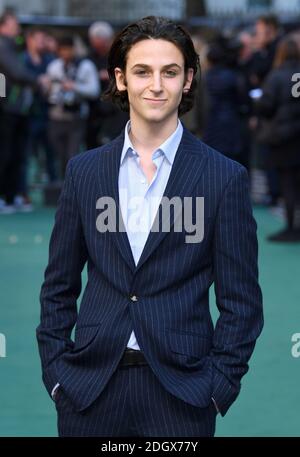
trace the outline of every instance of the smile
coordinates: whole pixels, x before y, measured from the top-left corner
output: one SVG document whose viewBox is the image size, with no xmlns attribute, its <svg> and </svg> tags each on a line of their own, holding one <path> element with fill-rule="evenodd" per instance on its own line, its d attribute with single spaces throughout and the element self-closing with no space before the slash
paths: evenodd
<svg viewBox="0 0 300 457">
<path fill-rule="evenodd" d="M 143 100 L 145 100 L 150 103 L 155 104 L 159 104 L 163 103 L 167 101 L 166 99 L 154 99 L 146 98 Z"/>
</svg>

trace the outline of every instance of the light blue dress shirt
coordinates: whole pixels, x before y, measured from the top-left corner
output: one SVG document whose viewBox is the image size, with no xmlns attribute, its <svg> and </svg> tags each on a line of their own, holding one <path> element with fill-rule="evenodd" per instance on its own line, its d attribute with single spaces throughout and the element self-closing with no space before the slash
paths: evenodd
<svg viewBox="0 0 300 457">
<path fill-rule="evenodd" d="M 147 239 L 161 200 L 167 184 L 177 150 L 182 137 L 183 127 L 179 120 L 176 130 L 152 154 L 152 160 L 156 167 L 156 171 L 151 182 L 149 184 L 140 164 L 140 158 L 138 153 L 134 148 L 129 137 L 130 127 L 130 121 L 128 121 L 125 130 L 125 137 L 120 161 L 119 178 L 119 197 L 122 216 L 135 263 L 137 265 Z M 132 330 L 127 346 L 133 349 L 140 349 L 133 330 Z"/>
</svg>

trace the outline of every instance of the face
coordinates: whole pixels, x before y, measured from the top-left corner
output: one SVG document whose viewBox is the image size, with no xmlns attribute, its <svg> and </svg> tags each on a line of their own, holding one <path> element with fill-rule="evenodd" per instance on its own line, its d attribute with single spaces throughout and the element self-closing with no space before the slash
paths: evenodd
<svg viewBox="0 0 300 457">
<path fill-rule="evenodd" d="M 256 25 L 255 26 L 255 43 L 258 49 L 264 48 L 265 46 L 273 40 L 275 36 L 275 32 L 273 28 L 262 21 L 257 21 Z"/>
<path fill-rule="evenodd" d="M 147 122 L 164 122 L 173 117 L 178 118 L 178 107 L 182 98 L 183 92 L 189 90 L 193 79 L 193 70 L 189 68 L 185 76 L 184 65 L 184 58 L 180 50 L 172 43 L 168 41 L 159 39 L 146 39 L 135 44 L 128 52 L 125 75 L 120 68 L 115 68 L 115 74 L 118 91 L 122 91 L 127 90 L 130 107 L 130 117 L 134 117 L 142 119 Z"/>
<path fill-rule="evenodd" d="M 45 36 L 43 32 L 38 31 L 28 38 L 28 45 L 33 48 L 38 52 L 43 52 L 45 48 Z"/>
<path fill-rule="evenodd" d="M 58 50 L 58 44 L 56 40 L 53 36 L 46 34 L 45 37 L 45 50 L 48 52 L 56 54 Z"/>
<path fill-rule="evenodd" d="M 35 35 L 35 43 L 36 49 L 40 52 L 44 51 L 45 47 L 45 34 L 42 32 L 37 32 Z"/>
<path fill-rule="evenodd" d="M 66 62 L 70 62 L 73 59 L 74 55 L 74 48 L 70 46 L 60 46 L 58 50 L 59 57 Z"/>
<path fill-rule="evenodd" d="M 101 55 L 106 56 L 108 53 L 112 43 L 112 39 L 97 37 L 90 37 L 90 42 L 92 47 Z"/>
<path fill-rule="evenodd" d="M 16 37 L 20 32 L 20 28 L 19 24 L 16 19 L 16 18 L 12 16 L 13 17 L 8 17 L 5 23 L 2 27 L 2 28 L 1 32 L 8 36 L 12 38 Z"/>
</svg>

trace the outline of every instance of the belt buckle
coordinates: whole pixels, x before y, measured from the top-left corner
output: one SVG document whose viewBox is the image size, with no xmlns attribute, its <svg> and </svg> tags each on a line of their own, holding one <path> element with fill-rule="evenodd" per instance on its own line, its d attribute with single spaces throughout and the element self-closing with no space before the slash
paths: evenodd
<svg viewBox="0 0 300 457">
<path fill-rule="evenodd" d="M 125 348 L 127 349 L 124 352 L 124 354 L 121 360 L 121 366 L 134 366 L 145 365 L 146 361 L 143 355 L 142 351 L 129 348 Z"/>
</svg>

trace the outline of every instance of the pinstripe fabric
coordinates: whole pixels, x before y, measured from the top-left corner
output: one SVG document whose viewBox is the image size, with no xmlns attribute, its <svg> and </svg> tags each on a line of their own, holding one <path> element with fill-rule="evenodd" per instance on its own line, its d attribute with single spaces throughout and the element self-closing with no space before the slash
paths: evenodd
<svg viewBox="0 0 300 457">
<path fill-rule="evenodd" d="M 58 415 L 58 426 L 59 436 L 128 436 L 143 437 L 147 436 L 154 437 L 197 437 L 214 435 L 216 412 L 212 403 L 206 408 L 199 408 L 188 404 L 169 393 L 161 384 L 148 366 L 140 366 L 138 367 L 122 367 L 117 369 L 112 376 L 108 384 L 93 404 L 82 412 L 75 411 L 73 405 L 63 391 L 59 392 L 56 404 Z"/>
<path fill-rule="evenodd" d="M 129 120 L 125 128 L 124 143 L 121 156 L 119 174 L 119 189 L 120 205 L 125 226 L 135 264 L 137 264 L 148 236 L 162 196 L 167 182 L 178 147 L 182 137 L 183 129 L 181 122 L 179 120 L 176 130 L 152 153 L 152 160 L 156 168 L 156 170 L 150 185 L 147 181 L 139 163 L 139 157 L 133 146 L 129 136 L 130 126 Z M 142 200 L 142 204 L 139 207 L 139 218 L 145 225 L 139 230 L 132 230 L 129 222 L 131 217 L 136 215 L 136 208 L 132 208 L 128 203 L 131 199 Z M 133 331 L 127 346 L 136 349 L 140 349 Z M 124 190 L 126 193 L 126 197 L 124 197 Z M 157 204 L 153 204 L 156 199 Z"/>
<path fill-rule="evenodd" d="M 185 243 L 185 231 L 179 232 L 173 231 L 174 215 L 170 214 L 171 232 L 150 232 L 139 261 L 135 266 L 126 231 L 99 233 L 96 228 L 97 209 L 96 202 L 101 195 L 114 197 L 119 211 L 118 194 L 118 173 L 124 133 L 109 144 L 74 157 L 69 163 L 51 237 L 49 259 L 41 292 L 41 322 L 37 330 L 44 382 L 49 393 L 57 382 L 61 384 L 66 395 L 77 411 L 83 411 L 93 403 L 104 389 L 115 371 L 133 329 L 141 348 L 153 372 L 165 390 L 177 398 L 197 407 L 206 408 L 214 397 L 223 416 L 239 393 L 241 377 L 248 371 L 248 362 L 263 326 L 262 299 L 258 282 L 256 224 L 253 218 L 249 194 L 247 172 L 242 166 L 211 149 L 184 129 L 164 195 L 168 197 L 201 196 L 205 200 L 204 238 L 201 243 Z M 214 330 L 209 311 L 208 289 L 214 283 L 220 316 Z M 81 271 L 87 261 L 88 280 L 78 314 L 76 304 L 81 288 Z M 70 339 L 71 331 L 76 323 L 75 342 Z M 139 298 L 135 303 L 129 299 L 133 294 Z"/>
</svg>

